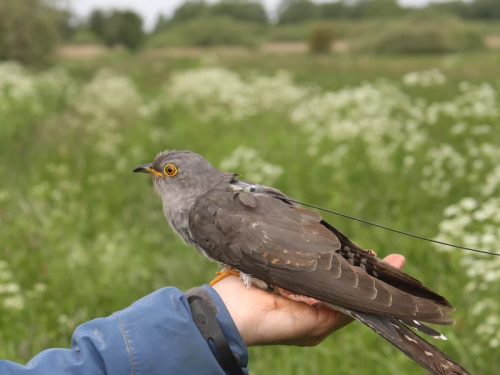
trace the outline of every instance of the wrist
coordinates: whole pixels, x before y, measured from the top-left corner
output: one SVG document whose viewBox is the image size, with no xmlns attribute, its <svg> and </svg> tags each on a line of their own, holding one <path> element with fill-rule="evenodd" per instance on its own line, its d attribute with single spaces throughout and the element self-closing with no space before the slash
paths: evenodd
<svg viewBox="0 0 500 375">
<path fill-rule="evenodd" d="M 248 288 L 235 276 L 230 276 L 217 283 L 212 287 L 219 295 L 228 311 L 246 346 L 257 345 L 257 336 L 256 334 L 259 322 L 258 321 L 260 314 L 254 314 L 249 310 L 249 306 L 241 301 L 242 295 Z M 235 282 L 241 285 L 242 288 L 235 288 Z"/>
<path fill-rule="evenodd" d="M 207 285 L 204 285 L 200 288 L 207 292 L 210 297 L 213 301 L 217 311 L 215 316 L 222 330 L 222 332 L 228 343 L 233 353 L 237 358 L 239 363 L 242 368 L 246 368 L 248 363 L 248 352 L 247 347 L 241 335 L 224 302 L 215 289 Z"/>
</svg>

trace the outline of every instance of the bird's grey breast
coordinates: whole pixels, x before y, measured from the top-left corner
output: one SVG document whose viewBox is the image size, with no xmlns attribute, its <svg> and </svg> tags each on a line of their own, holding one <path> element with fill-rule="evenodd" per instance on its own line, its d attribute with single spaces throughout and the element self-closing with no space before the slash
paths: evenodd
<svg viewBox="0 0 500 375">
<path fill-rule="evenodd" d="M 172 188 L 163 190 L 160 195 L 162 199 L 163 212 L 170 226 L 177 235 L 179 235 L 186 244 L 193 244 L 191 232 L 189 225 L 189 211 L 195 202 L 197 197 L 195 194 L 187 194 L 187 192 L 177 188 L 171 187 Z"/>
<path fill-rule="evenodd" d="M 186 244 L 191 244 L 193 243 L 191 231 L 189 225 L 189 221 L 188 217 L 189 213 L 189 209 L 178 209 L 180 208 L 173 209 L 172 207 L 164 205 L 163 210 L 166 218 L 170 226 L 177 235 L 179 235 Z"/>
</svg>

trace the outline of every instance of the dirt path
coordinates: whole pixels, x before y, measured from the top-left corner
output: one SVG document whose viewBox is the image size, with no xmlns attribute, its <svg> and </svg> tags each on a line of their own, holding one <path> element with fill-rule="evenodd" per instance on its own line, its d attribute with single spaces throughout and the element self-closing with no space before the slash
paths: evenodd
<svg viewBox="0 0 500 375">
<path fill-rule="evenodd" d="M 80 58 L 86 59 L 95 57 L 101 55 L 107 51 L 106 47 L 99 45 L 66 45 L 58 48 L 57 53 L 60 56 L 69 58 L 82 59 Z"/>
<path fill-rule="evenodd" d="M 232 56 L 244 55 L 255 53 L 255 50 L 249 49 L 242 47 L 229 46 L 227 47 L 214 47 L 210 48 L 194 47 L 173 47 L 155 48 L 147 49 L 148 54 L 159 57 L 167 56 L 176 57 L 198 57 L 208 52 Z M 102 55 L 108 51 L 104 46 L 96 45 L 67 45 L 58 48 L 58 55 L 66 58 L 75 59 L 90 59 Z M 306 42 L 274 42 L 272 43 L 265 43 L 259 48 L 260 52 L 272 54 L 302 54 L 308 52 L 308 46 Z M 495 49 L 500 49 L 500 35 L 492 35 L 485 38 L 485 43 L 488 48 Z M 332 50 L 336 52 L 344 52 L 349 51 L 350 47 L 348 40 L 339 40 L 332 44 Z"/>
<path fill-rule="evenodd" d="M 495 49 L 500 48 L 500 35 L 490 35 L 492 36 L 488 36 L 485 40 L 485 43 L 487 47 Z"/>
<path fill-rule="evenodd" d="M 255 53 L 255 50 L 249 49 L 242 47 L 215 47 L 211 48 L 193 47 L 170 47 L 147 49 L 148 54 L 160 57 L 164 56 L 183 57 L 197 57 L 209 52 L 218 53 L 226 55 L 242 55 Z M 97 57 L 109 51 L 104 46 L 96 45 L 67 45 L 59 48 L 57 52 L 59 56 L 72 59 L 87 59 Z M 260 47 L 260 51 L 264 53 L 279 54 L 308 53 L 308 46 L 306 42 L 281 42 L 279 43 L 265 43 Z M 344 40 L 336 41 L 332 46 L 332 50 L 338 52 L 343 52 L 348 50 L 349 46 L 348 42 Z"/>
</svg>

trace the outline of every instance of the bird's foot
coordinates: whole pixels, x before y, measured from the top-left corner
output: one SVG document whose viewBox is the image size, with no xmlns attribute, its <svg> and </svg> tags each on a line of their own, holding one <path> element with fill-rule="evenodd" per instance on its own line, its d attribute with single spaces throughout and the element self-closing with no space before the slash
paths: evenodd
<svg viewBox="0 0 500 375">
<path fill-rule="evenodd" d="M 217 277 L 213 280 L 211 281 L 209 285 L 212 286 L 223 279 L 231 275 L 240 277 L 240 272 L 228 268 L 221 271 L 216 272 Z"/>
<path fill-rule="evenodd" d="M 322 302 L 318 300 L 310 297 L 295 294 L 292 292 L 282 288 L 274 286 L 273 288 L 276 293 L 289 299 L 295 301 L 303 302 L 306 303 L 311 306 L 318 303 Z"/>
</svg>

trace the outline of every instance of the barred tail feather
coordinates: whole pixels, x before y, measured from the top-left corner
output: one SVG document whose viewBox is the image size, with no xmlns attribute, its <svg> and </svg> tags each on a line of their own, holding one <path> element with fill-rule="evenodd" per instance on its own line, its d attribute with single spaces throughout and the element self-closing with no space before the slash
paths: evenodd
<svg viewBox="0 0 500 375">
<path fill-rule="evenodd" d="M 407 326 L 411 327 L 416 330 L 420 332 L 430 336 L 436 339 L 447 340 L 446 336 L 445 336 L 439 332 L 423 324 L 423 323 L 416 320 L 408 319 L 398 318 L 399 321 Z"/>
<path fill-rule="evenodd" d="M 438 375 L 470 375 L 470 373 L 437 348 L 420 337 L 402 323 L 396 318 L 387 316 L 370 314 L 349 310 L 345 310 L 344 312 L 359 321 L 366 325 L 385 339 L 395 346 L 409 357 L 433 374 Z"/>
</svg>

